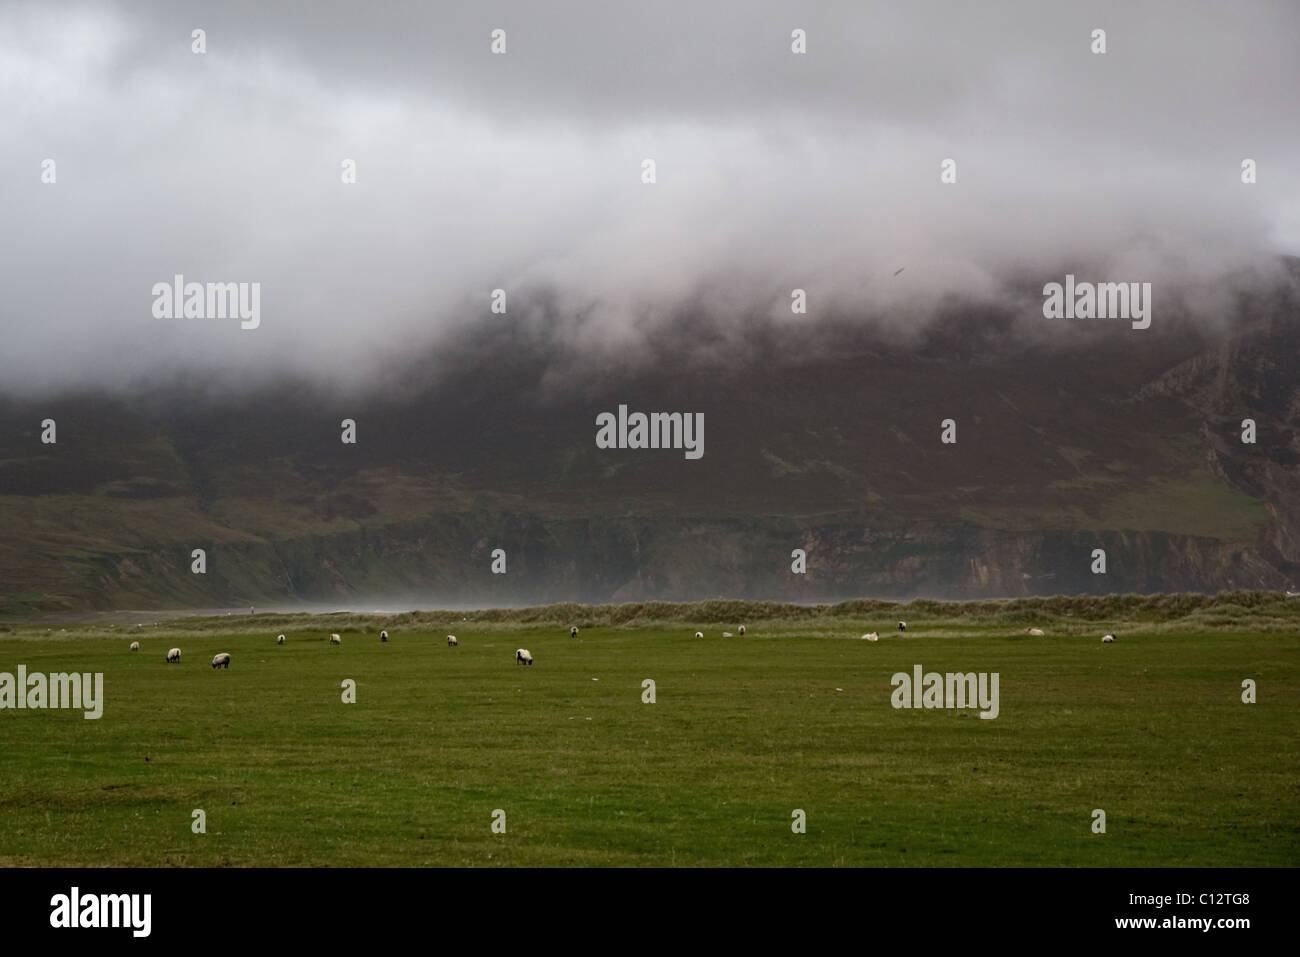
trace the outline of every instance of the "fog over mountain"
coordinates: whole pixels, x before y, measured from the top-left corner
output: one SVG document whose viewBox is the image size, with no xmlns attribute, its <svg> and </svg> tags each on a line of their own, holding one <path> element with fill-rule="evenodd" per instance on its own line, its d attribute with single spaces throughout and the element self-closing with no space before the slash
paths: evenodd
<svg viewBox="0 0 1300 957">
<path fill-rule="evenodd" d="M 1064 277 L 1153 283 L 1156 326 L 1176 314 L 1219 323 L 1236 314 L 1237 293 L 1290 282 L 1276 257 L 1300 252 L 1300 128 L 1295 121 L 1300 10 L 1293 2 L 1124 4 L 602 3 L 351 4 L 159 3 L 9 3 L 0 8 L 0 199 L 7 252 L 0 262 L 0 391 L 30 397 L 98 387 L 137 393 L 174 377 L 230 391 L 298 375 L 339 390 L 446 373 L 468 342 L 556 356 L 540 381 L 570 385 L 585 358 L 652 367 L 666 355 L 759 356 L 754 340 L 775 335 L 795 350 L 826 350 L 825 331 L 861 323 L 908 343 L 954 307 L 1012 309 L 1021 339 L 1074 334 L 1041 318 L 1041 285 Z M 261 324 L 152 317 L 153 285 L 179 274 L 191 281 L 261 283 Z M 809 316 L 790 315 L 791 289 L 808 290 Z M 488 313 L 492 289 L 508 291 L 508 314 Z M 1117 324 L 1110 332 L 1141 349 L 1145 334 Z M 957 161 L 957 183 L 940 184 L 940 162 Z M 1257 161 L 1258 183 L 1242 185 L 1242 159 Z M 793 29 L 807 30 L 807 54 L 791 53 Z M 491 31 L 506 30 L 507 53 L 491 54 Z M 1107 53 L 1090 52 L 1093 29 L 1106 30 Z M 656 160 L 657 183 L 641 183 L 643 159 Z M 341 183 L 343 160 L 356 161 L 357 183 Z M 191 52 L 193 29 L 206 31 L 206 53 Z M 43 160 L 56 161 L 56 183 L 41 182 Z M 415 357 L 430 357 L 413 372 L 397 372 Z"/>
</svg>

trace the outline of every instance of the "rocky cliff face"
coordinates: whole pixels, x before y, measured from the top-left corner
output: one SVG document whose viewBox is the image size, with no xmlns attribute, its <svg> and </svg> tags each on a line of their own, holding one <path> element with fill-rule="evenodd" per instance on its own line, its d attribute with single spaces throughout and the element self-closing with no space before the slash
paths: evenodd
<svg viewBox="0 0 1300 957">
<path fill-rule="evenodd" d="M 639 520 L 542 522 L 527 516 L 505 516 L 480 524 L 466 516 L 449 516 L 398 525 L 283 541 L 242 544 L 214 550 L 206 576 L 189 573 L 189 551 L 177 548 L 96 557 L 82 577 L 89 607 L 202 607 L 282 604 L 294 600 L 341 605 L 394 601 L 416 606 L 538 604 L 557 601 L 610 602 L 730 597 L 757 600 L 824 602 L 859 596 L 972 598 L 1171 590 L 1216 591 L 1242 588 L 1283 589 L 1292 579 L 1253 547 L 1206 538 L 1157 532 L 1009 532 L 960 523 L 918 523 L 888 530 L 847 521 L 812 526 L 788 522 Z M 507 544 L 507 574 L 492 575 L 489 545 Z M 1092 549 L 1107 550 L 1107 574 L 1090 572 Z M 808 573 L 792 574 L 792 548 L 805 549 Z"/>
<path fill-rule="evenodd" d="M 0 611 L 11 614 L 76 608 L 237 606 L 293 603 L 503 604 L 728 597 L 818 602 L 855 596 L 967 598 L 1054 594 L 1295 587 L 1300 577 L 1300 309 L 1290 291 L 1242 304 L 1242 315 L 1213 330 L 1171 318 L 1164 329 L 1071 328 L 1049 340 L 1014 317 L 955 316 L 905 343 L 830 328 L 817 351 L 773 338 L 735 363 L 676 357 L 655 366 L 595 369 L 575 389 L 551 390 L 555 356 L 542 354 L 494 364 L 495 342 L 440 373 L 435 384 L 369 398 L 335 399 L 287 387 L 232 399 L 202 399 L 181 389 L 126 400 L 95 396 L 0 404 Z M 678 450 L 598 450 L 595 417 L 621 404 L 642 410 L 700 411 L 706 422 L 704 458 L 691 462 Z M 41 446 L 38 425 L 46 416 L 59 419 L 59 444 Z M 339 421 L 348 416 L 359 423 L 356 446 L 339 443 Z M 207 574 L 190 572 L 195 548 L 207 552 Z M 806 552 L 807 574 L 791 573 L 794 549 Z M 940 441 L 943 419 L 956 422 L 956 444 Z M 506 574 L 490 571 L 495 548 L 506 551 Z M 1093 574 L 1094 549 L 1106 551 L 1106 574 Z M 1244 419 L 1254 420 L 1256 442 L 1242 442 Z"/>
</svg>

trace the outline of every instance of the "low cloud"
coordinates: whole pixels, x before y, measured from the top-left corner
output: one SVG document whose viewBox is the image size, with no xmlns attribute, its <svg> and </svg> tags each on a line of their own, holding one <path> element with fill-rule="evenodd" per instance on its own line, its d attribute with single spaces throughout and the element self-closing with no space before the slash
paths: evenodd
<svg viewBox="0 0 1300 957">
<path fill-rule="evenodd" d="M 0 198 L 6 236 L 0 389 L 28 394 L 91 385 L 127 389 L 181 375 L 239 388 L 277 375 L 369 384 L 405 361 L 493 325 L 546 320 L 547 347 L 653 360 L 656 337 L 679 328 L 683 313 L 707 318 L 720 342 L 742 342 L 757 325 L 849 319 L 905 335 L 954 299 L 997 305 L 1070 271 L 1097 280 L 1153 282 L 1156 300 L 1221 317 L 1239 289 L 1272 279 L 1275 256 L 1300 252 L 1300 190 L 1286 172 L 1300 165 L 1294 106 L 1300 72 L 1292 47 L 1300 14 L 1292 3 L 1102 5 L 1082 11 L 1011 2 L 953 9 L 923 4 L 883 11 L 836 4 L 599 5 L 484 4 L 441 10 L 424 3 L 270 9 L 258 4 L 7 5 L 0 13 Z M 235 322 L 152 318 L 150 289 L 179 273 L 196 282 L 261 282 L 262 325 L 252 332 Z M 807 290 L 809 316 L 790 315 L 791 289 Z M 492 28 L 507 29 L 507 55 L 488 52 Z M 792 28 L 808 30 L 808 54 L 789 52 Z M 508 314 L 488 313 L 492 289 L 507 290 Z M 1107 29 L 1108 53 L 1089 53 L 1092 28 Z M 1259 183 L 1240 183 L 1243 158 L 1258 161 Z M 942 159 L 957 160 L 957 183 L 939 183 Z M 190 31 L 207 30 L 207 54 L 191 53 Z M 342 160 L 356 160 L 358 183 L 340 183 Z M 57 161 L 57 184 L 40 183 L 43 159 Z M 641 183 L 643 159 L 655 159 L 657 183 Z"/>
</svg>

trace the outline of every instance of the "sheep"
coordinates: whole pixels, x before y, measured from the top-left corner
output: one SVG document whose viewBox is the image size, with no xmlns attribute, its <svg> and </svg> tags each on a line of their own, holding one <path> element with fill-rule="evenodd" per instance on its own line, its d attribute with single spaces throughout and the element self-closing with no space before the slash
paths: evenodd
<svg viewBox="0 0 1300 957">
<path fill-rule="evenodd" d="M 450 647 L 454 647 L 458 645 L 458 640 L 456 636 L 450 634 L 446 636 L 447 645 Z"/>
<path fill-rule="evenodd" d="M 1102 643 L 1113 643 L 1115 640 L 1115 636 L 1112 634 L 1105 634 L 1101 639 Z"/>
<path fill-rule="evenodd" d="M 861 640 L 865 640 L 875 642 L 879 640 L 879 634 L 874 632 L 872 633 L 866 633 L 861 636 Z"/>
<path fill-rule="evenodd" d="M 230 655 L 227 653 L 217 653 L 212 660 L 212 668 L 215 669 L 219 667 L 228 669 L 230 664 Z"/>
<path fill-rule="evenodd" d="M 330 635 L 329 641 L 331 645 L 341 645 L 341 639 L 340 634 L 334 633 Z"/>
<path fill-rule="evenodd" d="M 722 637 L 727 638 L 733 637 L 732 633 L 727 631 L 723 631 L 725 632 L 722 632 Z"/>
<path fill-rule="evenodd" d="M 521 663 L 525 665 L 533 665 L 533 659 L 529 650 L 521 648 L 516 650 L 516 660 L 517 664 Z"/>
<path fill-rule="evenodd" d="M 905 632 L 907 627 L 906 622 L 901 620 L 897 622 L 898 626 L 898 630 L 901 632 Z"/>
<path fill-rule="evenodd" d="M 137 652 L 141 649 L 138 641 L 133 641 L 130 645 L 130 651 Z"/>
<path fill-rule="evenodd" d="M 181 659 L 181 650 L 178 648 L 172 648 L 167 652 L 166 661 L 168 663 L 172 663 L 174 662 L 179 663 Z"/>
<path fill-rule="evenodd" d="M 285 642 L 285 634 L 281 634 L 277 636 L 277 644 L 282 646 Z"/>
<path fill-rule="evenodd" d="M 380 632 L 380 638 L 381 642 L 387 642 L 388 638 L 388 633 L 385 629 Z"/>
<path fill-rule="evenodd" d="M 574 638 L 578 637 L 579 633 L 579 630 L 577 626 L 572 626 L 570 630 L 570 636 Z"/>
<path fill-rule="evenodd" d="M 1027 635 L 1040 637 L 1045 635 L 1045 633 L 1042 629 L 1034 627 L 1036 628 L 1029 628 L 1027 634 Z"/>
<path fill-rule="evenodd" d="M 739 626 L 738 631 L 740 636 L 744 636 L 746 632 L 746 626 L 742 624 Z"/>
</svg>

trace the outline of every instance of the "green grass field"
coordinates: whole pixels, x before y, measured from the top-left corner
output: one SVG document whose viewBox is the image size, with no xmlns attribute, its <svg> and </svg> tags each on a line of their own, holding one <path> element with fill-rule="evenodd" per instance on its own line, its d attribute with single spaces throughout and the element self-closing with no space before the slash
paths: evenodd
<svg viewBox="0 0 1300 957">
<path fill-rule="evenodd" d="M 1024 621 L 939 617 L 915 619 L 902 637 L 886 615 L 751 622 L 747 637 L 722 638 L 735 624 L 687 624 L 585 628 L 575 641 L 564 626 L 472 620 L 414 631 L 395 626 L 389 643 L 351 617 L 281 619 L 165 623 L 147 628 L 9 629 L 0 632 L 0 672 L 104 672 L 104 717 L 86 721 L 79 711 L 0 710 L 0 865 L 678 865 L 1067 865 L 1295 865 L 1300 857 L 1300 632 L 1277 618 L 1259 629 L 1219 612 L 1226 623 L 1049 623 L 1047 638 L 1026 638 Z M 895 710 L 890 705 L 891 674 L 925 670 L 1000 673 L 1000 716 L 981 721 L 974 710 Z M 1241 703 L 1245 678 L 1258 682 L 1258 704 Z M 191 833 L 192 810 L 205 810 L 207 833 Z M 219 650 L 233 655 L 228 672 L 208 666 Z M 343 679 L 356 681 L 356 704 L 341 702 Z M 792 810 L 806 811 L 806 834 L 792 833 Z M 513 663 L 519 646 L 532 649 L 533 668 Z M 1106 834 L 1091 831 L 1095 808 L 1106 811 Z M 495 809 L 506 812 L 506 834 L 491 831 Z M 656 682 L 656 703 L 642 703 L 645 678 Z M 181 665 L 163 663 L 171 645 L 184 649 Z M 857 639 L 865 629 L 882 632 L 876 645 Z M 1112 646 L 1096 640 L 1104 629 L 1121 634 Z M 328 647 L 327 632 L 342 631 L 342 647 Z M 449 629 L 461 640 L 453 650 L 442 639 Z"/>
</svg>

